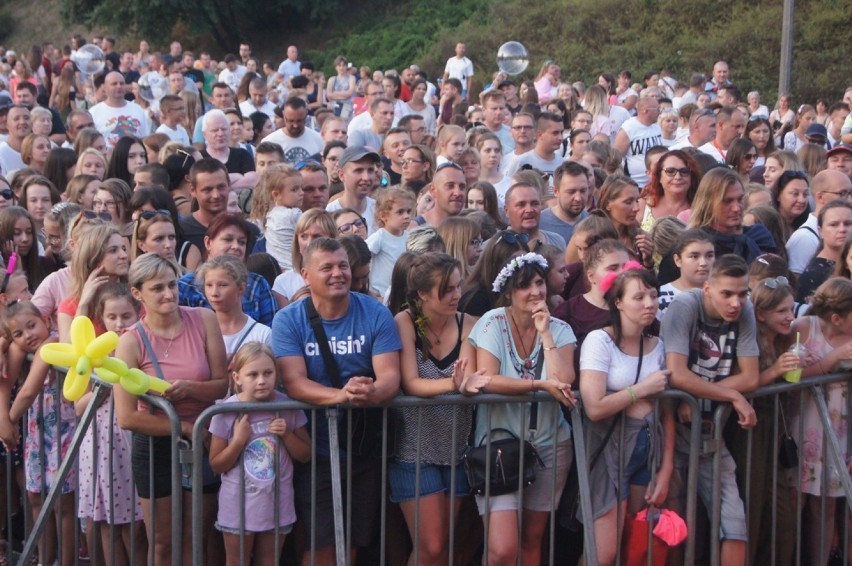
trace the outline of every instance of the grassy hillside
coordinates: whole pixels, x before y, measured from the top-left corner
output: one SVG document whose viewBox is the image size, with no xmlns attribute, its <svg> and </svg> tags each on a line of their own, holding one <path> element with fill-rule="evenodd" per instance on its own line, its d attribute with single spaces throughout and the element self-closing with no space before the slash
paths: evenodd
<svg viewBox="0 0 852 566">
<path fill-rule="evenodd" d="M 778 84 L 782 4 L 781 0 L 592 0 L 436 0 L 396 3 L 385 0 L 364 0 L 359 3 L 341 1 L 342 8 L 320 15 L 323 21 L 298 27 L 299 33 L 283 36 L 276 30 L 241 30 L 261 59 L 280 61 L 288 43 L 300 45 L 303 60 L 310 59 L 331 75 L 333 57 L 343 53 L 356 64 L 378 69 L 396 68 L 417 62 L 432 75 L 439 73 L 457 40 L 464 40 L 476 67 L 479 87 L 496 71 L 495 57 L 498 46 L 509 39 L 524 42 L 531 54 L 530 67 L 522 78 L 532 78 L 543 61 L 550 58 L 561 64 L 563 78 L 594 83 L 601 71 L 617 72 L 626 67 L 639 79 L 646 70 L 666 68 L 682 81 L 695 71 L 709 71 L 716 59 L 729 61 L 733 80 L 745 91 L 759 89 L 767 102 L 773 103 Z M 847 0 L 799 0 L 796 5 L 793 87 L 794 102 L 813 101 L 818 95 L 838 99 L 852 82 L 849 60 L 852 37 L 852 13 Z M 2 10 L 12 18 L 0 18 L 0 40 L 4 45 L 24 48 L 35 38 L 49 37 L 63 44 L 73 31 L 85 31 L 82 27 L 58 21 L 62 0 L 44 0 L 31 4 L 6 2 Z M 218 46 L 207 33 L 186 38 L 187 25 L 178 21 L 173 34 L 197 49 L 206 48 L 219 57 L 237 46 Z M 135 49 L 138 39 L 125 29 L 109 31 L 119 38 L 121 48 Z M 168 38 L 148 38 L 156 47 L 167 47 Z"/>
</svg>

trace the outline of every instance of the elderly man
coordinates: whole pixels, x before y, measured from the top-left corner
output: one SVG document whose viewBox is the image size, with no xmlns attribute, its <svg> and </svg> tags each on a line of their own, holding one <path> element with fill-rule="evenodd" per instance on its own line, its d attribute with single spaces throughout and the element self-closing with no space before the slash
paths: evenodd
<svg viewBox="0 0 852 566">
<path fill-rule="evenodd" d="M 347 254 L 338 241 L 328 238 L 318 238 L 305 250 L 301 274 L 311 291 L 309 296 L 278 312 L 273 322 L 273 348 L 289 397 L 320 406 L 350 405 L 356 407 L 381 404 L 393 398 L 399 389 L 401 342 L 390 312 L 372 297 L 349 291 L 352 278 Z M 331 446 L 327 419 L 324 413 L 309 414 L 311 432 L 316 445 L 316 456 L 310 464 L 295 466 L 294 486 L 297 509 L 304 518 L 316 513 L 316 522 L 305 521 L 306 540 L 315 540 L 316 564 L 326 566 L 335 565 L 335 541 L 332 493 L 331 453 L 347 446 L 346 429 L 355 437 L 354 427 L 347 429 L 341 427 L 339 444 Z M 362 421 L 369 431 L 352 440 L 353 449 L 340 452 L 340 459 L 348 462 L 341 466 L 341 485 L 352 484 L 348 494 L 352 507 L 343 515 L 350 519 L 351 544 L 356 548 L 368 545 L 376 529 L 382 495 L 381 482 L 382 460 L 377 456 L 375 442 L 371 442 L 381 430 L 381 422 L 366 418 Z M 345 410 L 337 423 L 345 422 L 348 416 Z"/>
<path fill-rule="evenodd" d="M 119 138 L 125 136 L 134 136 L 141 139 L 147 136 L 150 132 L 150 121 L 144 110 L 136 103 L 125 99 L 125 77 L 119 72 L 115 71 L 107 74 L 104 82 L 105 100 L 93 106 L 90 110 L 95 126 L 103 135 L 108 148 L 112 148 Z"/>
<path fill-rule="evenodd" d="M 235 182 L 244 176 L 255 171 L 255 165 L 251 156 L 246 149 L 229 147 L 230 125 L 227 116 L 220 110 L 212 110 L 203 116 L 203 131 L 206 147 L 202 152 L 202 157 L 212 157 L 225 165 L 228 171 L 231 182 Z"/>
<path fill-rule="evenodd" d="M 283 108 L 284 126 L 266 137 L 261 141 L 276 143 L 281 147 L 284 153 L 284 162 L 290 164 L 295 164 L 310 157 L 310 156 L 321 152 L 323 148 L 323 142 L 320 134 L 313 130 L 306 128 L 306 123 L 308 110 L 306 102 L 300 98 L 289 98 Z"/>
<path fill-rule="evenodd" d="M 526 236 L 528 247 L 535 252 L 542 244 L 549 244 L 561 249 L 566 249 L 567 245 L 563 237 L 556 233 L 540 229 L 541 215 L 541 199 L 537 187 L 523 183 L 517 183 L 511 186 L 506 194 L 505 214 L 509 222 L 509 229 L 516 233 Z"/>
</svg>

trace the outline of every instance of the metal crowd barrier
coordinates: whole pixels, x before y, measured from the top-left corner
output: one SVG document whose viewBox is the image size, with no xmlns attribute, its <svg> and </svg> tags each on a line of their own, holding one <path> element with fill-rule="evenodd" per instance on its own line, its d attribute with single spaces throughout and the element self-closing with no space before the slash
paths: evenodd
<svg viewBox="0 0 852 566">
<path fill-rule="evenodd" d="M 710 440 L 702 436 L 702 422 L 695 417 L 690 428 L 690 449 L 685 480 L 682 489 L 689 535 L 683 546 L 683 564 L 693 564 L 700 560 L 696 550 L 697 532 L 697 466 L 701 456 L 714 455 L 714 491 L 713 504 L 709 510 L 709 564 L 720 565 L 719 527 L 721 519 L 719 493 L 721 480 L 719 472 L 720 454 L 718 448 L 723 440 L 730 406 L 721 404 L 714 414 L 715 426 Z M 214 415 L 229 412 L 243 413 L 280 411 L 298 409 L 310 414 L 314 422 L 325 419 L 331 424 L 330 431 L 337 431 L 335 424 L 339 418 L 351 418 L 351 413 L 336 408 L 324 409 L 294 401 L 267 403 L 234 403 L 214 405 L 203 412 L 194 424 L 192 452 L 179 450 L 180 423 L 170 403 L 159 397 L 143 396 L 144 400 L 168 415 L 172 428 L 171 454 L 172 458 L 171 479 L 172 493 L 181 493 L 181 464 L 198 464 L 206 456 L 203 448 L 205 431 Z M 446 396 L 428 399 L 402 396 L 395 398 L 383 411 L 381 498 L 378 544 L 373 564 L 402 564 L 398 551 L 388 554 L 388 543 L 395 542 L 388 537 L 388 528 L 401 528 L 389 515 L 387 464 L 392 447 L 388 446 L 388 428 L 394 418 L 392 409 L 444 405 L 474 405 L 490 419 L 491 407 L 497 404 L 527 402 L 554 403 L 553 398 L 544 393 L 515 397 L 488 394 L 474 397 Z M 779 408 L 787 397 L 807 390 L 811 395 L 824 429 L 823 460 L 830 460 L 837 469 L 846 470 L 846 463 L 836 435 L 830 433 L 833 427 L 822 389 L 831 384 L 847 383 L 852 377 L 848 374 L 833 374 L 805 380 L 798 384 L 775 384 L 762 388 L 748 397 L 757 401 L 769 399 L 774 407 L 771 417 L 771 438 L 779 437 Z M 97 407 L 109 394 L 109 385 L 94 379 L 93 397 L 79 421 L 70 447 L 61 464 L 58 477 L 49 491 L 43 491 L 43 505 L 32 529 L 28 531 L 16 564 L 27 565 L 34 554 L 38 541 L 58 501 L 63 480 L 76 464 L 83 437 L 87 428 L 93 426 Z M 775 465 L 769 478 L 772 487 L 771 536 L 769 541 L 759 540 L 750 541 L 747 552 L 753 552 L 756 545 L 769 546 L 771 564 L 801 564 L 802 516 L 797 512 L 795 530 L 795 557 L 780 556 L 775 549 L 782 534 L 776 533 L 778 484 L 781 471 Z M 571 411 L 570 420 L 573 431 L 574 456 L 577 467 L 580 489 L 580 503 L 583 516 L 592 517 L 587 456 L 588 438 L 580 409 Z M 332 477 L 334 483 L 336 562 L 341 566 L 349 563 L 348 543 L 351 539 L 351 489 L 346 490 L 347 495 L 344 502 L 340 476 Z M 192 474 L 192 566 L 202 566 L 222 557 L 205 556 L 202 510 L 202 474 Z M 485 521 L 482 540 L 477 533 L 463 532 L 459 535 L 457 519 L 451 511 L 449 518 L 449 564 L 469 565 L 472 561 L 457 562 L 454 548 L 460 543 L 481 548 L 482 541 L 488 541 L 489 523 Z M 181 497 L 172 497 L 172 562 L 180 565 L 182 537 L 191 535 L 182 531 Z M 3 510 L 7 523 L 8 538 L 12 538 L 12 513 L 15 505 L 11 497 L 14 474 L 11 459 L 7 457 L 6 472 L 7 509 Z M 553 543 L 560 534 L 554 510 L 550 517 L 546 551 L 542 555 L 542 563 L 557 564 Z M 689 404 L 694 415 L 700 415 L 698 401 L 682 391 L 670 390 L 655 398 L 656 411 L 662 399 Z M 594 526 L 587 520 L 583 532 L 585 564 L 596 564 Z M 844 509 L 847 516 L 852 505 L 852 482 L 847 474 L 842 474 L 840 479 L 847 505 Z M 751 430 L 747 434 L 746 477 L 751 476 L 753 445 Z M 739 493 L 745 503 L 747 517 L 759 511 L 749 508 L 751 492 L 749 485 Z M 418 455 L 422 445 L 429 442 L 434 431 L 420 430 L 418 436 Z M 417 564 L 419 530 L 415 522 L 411 551 Z M 801 510 L 801 477 L 797 470 L 795 511 Z M 132 547 L 156 540 L 157 533 L 149 529 L 144 540 L 130 542 Z M 90 550 L 89 564 L 98 564 L 98 537 L 94 537 L 95 547 Z M 833 518 L 826 518 L 824 512 L 820 524 L 820 533 L 832 528 Z M 843 553 L 849 549 L 848 521 L 843 523 Z M 315 537 L 303 542 L 315 562 Z M 460 424 L 455 417 L 445 425 L 452 437 Z M 107 564 L 114 562 L 113 548 L 103 548 Z M 243 525 L 250 510 L 240 505 L 240 521 Z M 299 517 L 299 521 L 317 521 L 314 507 L 309 517 Z M 248 563 L 241 533 L 241 563 Z M 147 563 L 154 565 L 153 545 L 149 545 Z M 777 443 L 772 447 L 772 462 L 777 462 L 779 449 Z M 149 462 L 151 476 L 156 465 L 151 447 Z M 315 493 L 316 463 L 312 457 L 312 481 Z M 245 480 L 244 454 L 238 464 Z M 241 481 L 241 500 L 245 499 L 245 481 Z M 312 438 L 312 456 L 317 452 L 316 440 Z M 417 492 L 420 480 L 420 464 L 417 464 Z M 803 427 L 800 423 L 796 436 L 801 440 Z M 799 458 L 803 458 L 803 445 L 799 441 Z M 59 554 L 59 564 L 71 562 Z M 825 564 L 827 557 L 820 554 L 818 563 Z M 110 542 L 114 546 L 115 535 L 111 527 Z M 15 541 L 9 540 L 10 559 Z M 455 508 L 455 495 L 451 495 L 451 510 Z M 518 524 L 521 529 L 523 517 L 519 511 Z M 96 478 L 80 478 L 80 481 L 96 481 Z M 134 564 L 135 553 L 131 552 L 130 565 Z M 805 402 L 804 398 L 798 398 L 800 409 Z M 415 515 L 419 521 L 419 498 Z M 75 528 L 75 541 L 82 535 Z M 556 494 L 552 490 L 550 499 L 555 502 Z M 61 539 L 56 542 L 61 554 Z M 402 531 L 407 537 L 408 529 L 403 526 Z M 823 474 L 827 473 L 828 466 L 823 466 Z M 848 394 L 845 402 L 852 404 Z M 81 562 L 75 555 L 73 563 Z M 346 460 L 346 465 L 351 467 L 351 460 Z M 104 449 L 96 444 L 94 450 Z M 527 422 L 525 413 L 521 422 Z M 623 423 L 620 431 L 616 434 L 623 434 Z M 620 457 L 623 466 L 625 454 Z M 826 497 L 822 495 L 823 509 Z M 490 448 L 490 440 L 484 444 Z M 280 494 L 276 489 L 276 501 Z"/>
</svg>

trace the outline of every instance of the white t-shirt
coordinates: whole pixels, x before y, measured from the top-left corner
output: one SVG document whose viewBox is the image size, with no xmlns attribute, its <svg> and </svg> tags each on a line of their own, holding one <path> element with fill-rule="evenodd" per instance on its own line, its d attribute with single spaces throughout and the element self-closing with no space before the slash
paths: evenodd
<svg viewBox="0 0 852 566">
<path fill-rule="evenodd" d="M 272 133 L 263 139 L 262 142 L 270 142 L 278 144 L 282 149 L 284 153 L 284 162 L 290 164 L 294 164 L 299 162 L 321 152 L 324 146 L 321 135 L 313 130 L 306 128 L 300 136 L 295 138 L 289 136 L 283 128 Z"/>
<path fill-rule="evenodd" d="M 390 286 L 392 272 L 397 259 L 406 251 L 406 243 L 408 231 L 399 236 L 395 236 L 383 228 L 379 229 L 367 238 L 366 242 L 373 256 L 370 278 L 371 289 L 382 296 Z"/>
<path fill-rule="evenodd" d="M 239 66 L 233 71 L 231 71 L 227 68 L 221 71 L 217 81 L 225 83 L 229 86 L 234 93 L 236 93 L 243 77 L 247 71 L 244 66 Z"/>
<path fill-rule="evenodd" d="M 265 236 L 267 243 L 267 252 L 277 260 L 282 270 L 292 270 L 292 250 L 295 234 L 295 226 L 302 213 L 300 209 L 281 206 L 275 206 L 267 213 Z"/>
<path fill-rule="evenodd" d="M 642 188 L 648 183 L 644 159 L 647 150 L 655 146 L 662 145 L 662 133 L 659 125 L 655 122 L 647 126 L 640 122 L 638 118 L 631 118 L 624 123 L 621 130 L 625 132 L 629 139 L 629 145 L 625 155 L 626 166 L 631 178 Z"/>
<path fill-rule="evenodd" d="M 2 173 L 7 177 L 16 171 L 25 167 L 20 153 L 11 147 L 5 140 L 0 146 L 0 168 L 2 168 Z"/>
<path fill-rule="evenodd" d="M 630 112 L 623 107 L 615 105 L 610 107 L 609 119 L 611 126 L 612 138 L 614 141 L 614 137 L 625 122 L 631 118 Z"/>
<path fill-rule="evenodd" d="M 368 236 L 374 233 L 378 229 L 375 225 L 375 215 L 376 201 L 371 197 L 366 197 L 366 204 L 364 212 L 360 214 L 366 220 L 368 231 Z M 342 203 L 340 198 L 329 203 L 326 207 L 326 211 L 331 213 L 345 208 Z"/>
<path fill-rule="evenodd" d="M 175 141 L 183 143 L 185 145 L 190 145 L 190 141 L 188 133 L 182 125 L 178 124 L 176 129 L 170 128 L 167 124 L 162 124 L 157 128 L 156 133 L 161 133 L 167 135 L 171 141 Z"/>
<path fill-rule="evenodd" d="M 98 103 L 89 110 L 96 127 L 104 137 L 108 148 L 112 148 L 119 139 L 124 136 L 134 136 L 141 139 L 150 134 L 150 121 L 145 111 L 135 102 L 127 101 L 122 107 L 116 108 L 108 105 L 104 102 Z"/>
<path fill-rule="evenodd" d="M 305 282 L 300 273 L 291 269 L 290 271 L 286 271 L 277 276 L 273 283 L 272 290 L 283 296 L 289 300 L 303 287 L 305 286 Z"/>
<path fill-rule="evenodd" d="M 677 288 L 670 282 L 660 287 L 658 295 L 658 300 L 659 308 L 656 316 L 658 320 L 662 321 L 665 311 L 677 295 L 678 295 L 684 291 Z"/>
<path fill-rule="evenodd" d="M 244 117 L 248 117 L 255 112 L 262 112 L 274 120 L 274 113 L 275 105 L 267 99 L 264 105 L 258 109 L 251 100 L 244 100 L 239 106 L 241 112 Z"/>
<path fill-rule="evenodd" d="M 235 353 L 239 343 L 240 347 L 248 342 L 260 342 L 271 347 L 271 329 L 265 325 L 248 316 L 246 323 L 237 333 L 230 335 L 223 334 L 223 338 L 227 356 L 230 357 Z"/>
<path fill-rule="evenodd" d="M 369 112 L 365 111 L 355 116 L 349 123 L 347 127 L 347 135 L 351 136 L 354 131 L 361 129 L 370 129 L 373 123 L 372 118 Z"/>
<path fill-rule="evenodd" d="M 472 61 L 466 57 L 459 59 L 456 55 L 448 60 L 445 66 L 445 73 L 447 73 L 450 78 L 455 78 L 461 81 L 464 90 L 467 88 L 467 78 L 474 76 L 474 71 Z"/>
<path fill-rule="evenodd" d="M 515 161 L 511 170 L 507 170 L 506 173 L 509 177 L 513 175 L 525 165 L 529 165 L 549 175 L 548 180 L 548 187 L 552 189 L 553 183 L 553 172 L 563 163 L 563 159 L 556 151 L 549 160 L 541 158 L 534 149 L 521 155 L 519 159 Z"/>
<path fill-rule="evenodd" d="M 820 241 L 817 216 L 811 213 L 803 224 L 796 230 L 792 234 L 787 241 L 786 248 L 789 260 L 789 268 L 793 273 L 800 274 L 804 271 L 810 261 L 816 253 L 819 246 Z"/>
<path fill-rule="evenodd" d="M 588 334 L 582 345 L 580 357 L 580 369 L 601 372 L 607 375 L 607 391 L 620 391 L 645 380 L 653 373 L 665 368 L 665 351 L 662 341 L 657 338 L 653 338 L 656 342 L 652 350 L 643 352 L 641 368 L 639 368 L 639 357 L 626 354 L 615 344 L 609 334 L 602 329 L 592 331 Z M 640 371 L 637 381 L 637 367 Z"/>
<path fill-rule="evenodd" d="M 703 145 L 698 148 L 701 152 L 711 156 L 719 163 L 725 164 L 725 157 L 716 147 L 712 141 Z"/>
</svg>

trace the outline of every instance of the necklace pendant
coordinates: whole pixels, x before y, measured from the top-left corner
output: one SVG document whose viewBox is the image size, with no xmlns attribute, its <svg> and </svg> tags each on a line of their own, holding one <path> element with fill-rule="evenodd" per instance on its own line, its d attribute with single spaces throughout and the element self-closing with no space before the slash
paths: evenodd
<svg viewBox="0 0 852 566">
<path fill-rule="evenodd" d="M 439 337 L 437 337 L 435 342 L 437 346 L 441 344 L 441 341 Z"/>
</svg>

